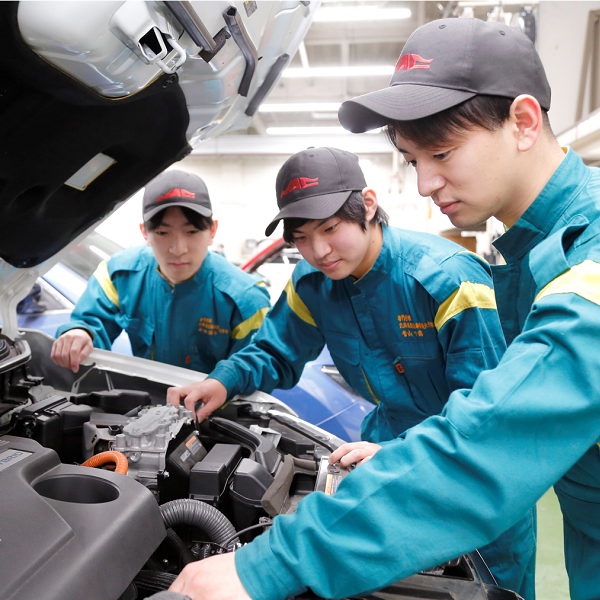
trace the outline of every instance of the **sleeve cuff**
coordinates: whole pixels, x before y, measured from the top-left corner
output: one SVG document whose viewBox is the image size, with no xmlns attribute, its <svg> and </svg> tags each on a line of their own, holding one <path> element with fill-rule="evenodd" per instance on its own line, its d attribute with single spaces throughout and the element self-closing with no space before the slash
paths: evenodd
<svg viewBox="0 0 600 600">
<path fill-rule="evenodd" d="M 56 332 L 55 337 L 57 338 L 64 333 L 73 329 L 81 329 L 87 332 L 90 336 L 93 342 L 95 337 L 93 332 L 89 328 L 86 324 L 81 323 L 74 321 L 70 322 L 65 324 L 59 327 Z"/>
<path fill-rule="evenodd" d="M 269 542 L 269 532 L 265 532 L 250 543 L 237 550 L 235 554 L 235 562 L 237 573 L 244 587 L 253 600 L 280 600 L 298 595 L 306 589 L 296 577 L 286 569 L 286 567 L 271 550 Z"/>
<path fill-rule="evenodd" d="M 219 361 L 219 362 L 213 371 L 208 376 L 209 378 L 217 380 L 224 385 L 228 393 L 228 400 L 232 398 L 233 396 L 244 393 L 239 384 L 241 378 L 235 367 L 231 362 L 227 360 Z"/>
</svg>

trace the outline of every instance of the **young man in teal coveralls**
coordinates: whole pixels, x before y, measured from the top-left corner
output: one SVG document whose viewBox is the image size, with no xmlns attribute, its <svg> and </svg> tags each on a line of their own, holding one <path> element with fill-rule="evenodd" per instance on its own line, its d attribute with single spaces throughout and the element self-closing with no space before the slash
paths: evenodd
<svg viewBox="0 0 600 600">
<path fill-rule="evenodd" d="M 109 350 L 114 339 L 124 330 L 129 334 L 133 355 L 203 372 L 211 371 L 219 360 L 226 358 L 248 344 L 271 306 L 265 286 L 220 256 L 208 250 L 217 229 L 207 188 L 200 177 L 183 171 L 171 170 L 163 173 L 149 183 L 144 192 L 142 233 L 148 245 L 127 248 L 100 264 L 72 313 L 70 322 L 58 329 L 51 356 L 56 363 L 77 372 L 81 361 L 96 347 Z"/>
<path fill-rule="evenodd" d="M 362 442 L 344 446 L 340 451 L 348 462 L 362 461 L 379 449 L 431 415 L 439 414 L 452 390 L 470 388 L 481 371 L 496 367 L 505 347 L 497 312 L 487 263 L 458 245 L 436 236 L 388 227 L 374 191 L 368 188 L 356 155 L 333 148 L 309 148 L 290 157 L 280 169 L 276 184 L 279 212 L 265 232 L 269 236 L 282 219 L 285 239 L 295 244 L 305 260 L 298 264 L 280 299 L 266 318 L 253 343 L 227 360 L 220 362 L 203 383 L 169 390 L 168 400 L 178 405 L 181 397 L 190 408 L 200 399 L 207 405 L 199 411 L 202 417 L 234 395 L 294 386 L 306 362 L 317 355 L 326 343 L 334 362 L 344 379 L 355 391 L 378 406 L 362 421 Z M 530 513 L 492 544 L 479 549 L 494 575 L 504 586 L 519 589 L 533 586 L 535 546 L 534 516 Z"/>
<path fill-rule="evenodd" d="M 340 121 L 355 133 L 387 124 L 397 149 L 416 167 L 420 194 L 431 197 L 458 227 L 471 227 L 495 215 L 509 230 L 494 243 L 508 263 L 493 269 L 499 312 L 509 345 L 497 368 L 481 373 L 471 390 L 454 390 L 441 414 L 427 419 L 407 432 L 405 439 L 389 443 L 344 479 L 333 498 L 315 492 L 300 502 L 296 514 L 277 518 L 270 530 L 236 552 L 188 566 L 170 588 L 198 600 L 273 600 L 291 597 L 308 587 L 324 597 L 341 597 L 378 588 L 489 542 L 524 515 L 551 485 L 555 486 L 564 516 L 566 560 L 572 600 L 597 600 L 600 588 L 600 367 L 600 172 L 585 165 L 572 150 L 559 148 L 545 117 L 550 105 L 550 90 L 539 58 L 528 37 L 502 24 L 469 19 L 442 19 L 422 26 L 407 41 L 390 86 L 341 105 Z"/>
</svg>

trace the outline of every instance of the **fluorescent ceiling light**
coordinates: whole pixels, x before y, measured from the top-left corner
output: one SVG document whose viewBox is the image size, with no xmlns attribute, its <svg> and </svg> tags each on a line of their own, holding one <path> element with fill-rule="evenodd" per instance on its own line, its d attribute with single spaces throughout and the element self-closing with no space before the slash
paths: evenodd
<svg viewBox="0 0 600 600">
<path fill-rule="evenodd" d="M 341 77 L 364 76 L 382 75 L 391 76 L 394 72 L 394 65 L 387 65 L 385 66 L 352 66 L 344 67 L 340 66 L 332 67 L 292 68 L 289 68 L 283 71 L 282 77 L 287 78 L 318 77 Z"/>
<path fill-rule="evenodd" d="M 266 130 L 267 134 L 272 135 L 301 135 L 344 134 L 349 134 L 350 132 L 340 126 L 322 127 L 299 127 L 268 127 Z"/>
<path fill-rule="evenodd" d="M 476 7 L 487 6 L 491 8 L 491 4 L 490 0 L 462 0 L 458 2 L 458 7 Z M 539 2 L 539 0 L 532 0 L 523 4 L 530 5 L 537 5 Z"/>
<path fill-rule="evenodd" d="M 269 135 L 327 135 L 350 134 L 349 131 L 340 126 L 322 127 L 315 127 L 307 126 L 303 127 L 300 126 L 296 127 L 268 127 L 265 132 Z M 367 132 L 368 133 L 380 133 L 382 129 L 378 129 Z"/>
<path fill-rule="evenodd" d="M 315 13 L 314 22 L 349 22 L 391 20 L 407 19 L 411 17 L 411 10 L 407 8 L 380 8 L 368 6 L 347 6 L 343 7 L 322 7 Z"/>
<path fill-rule="evenodd" d="M 316 103 L 292 103 L 286 104 L 270 103 L 261 105 L 258 112 L 337 112 L 342 104 L 338 102 L 332 102 L 328 103 L 324 102 Z"/>
</svg>

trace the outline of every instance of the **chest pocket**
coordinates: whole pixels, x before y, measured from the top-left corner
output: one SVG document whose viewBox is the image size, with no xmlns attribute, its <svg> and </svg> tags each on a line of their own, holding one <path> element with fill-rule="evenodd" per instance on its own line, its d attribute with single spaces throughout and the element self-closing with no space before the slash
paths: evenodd
<svg viewBox="0 0 600 600">
<path fill-rule="evenodd" d="M 151 358 L 151 352 L 154 334 L 154 327 L 145 320 L 136 318 L 130 318 L 123 323 L 119 323 L 129 336 L 132 348 L 133 355 L 145 358 Z"/>
<path fill-rule="evenodd" d="M 227 359 L 229 355 L 229 346 L 230 338 L 226 335 L 220 335 L 216 336 L 204 336 L 200 343 L 192 346 L 186 360 L 184 367 L 204 373 L 209 373 L 215 368 L 218 361 Z"/>
<path fill-rule="evenodd" d="M 360 361 L 359 339 L 353 336 L 335 332 L 325 331 L 324 335 L 329 351 L 337 366 L 337 361 L 350 365 L 354 367 L 358 368 Z"/>
<path fill-rule="evenodd" d="M 420 353 L 416 353 L 412 348 L 410 353 L 405 353 L 397 357 L 394 363 L 400 377 L 404 379 L 407 384 L 415 406 L 428 416 L 439 414 L 447 400 L 450 392 L 446 377 L 446 365 L 441 349 L 432 344 L 424 347 Z"/>
</svg>

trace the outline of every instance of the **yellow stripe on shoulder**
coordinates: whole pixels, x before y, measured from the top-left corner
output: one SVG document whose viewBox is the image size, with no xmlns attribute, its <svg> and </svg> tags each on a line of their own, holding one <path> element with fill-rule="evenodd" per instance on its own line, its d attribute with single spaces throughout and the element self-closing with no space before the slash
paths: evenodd
<svg viewBox="0 0 600 600">
<path fill-rule="evenodd" d="M 110 277 L 108 270 L 106 261 L 101 261 L 93 275 L 97 280 L 109 300 L 119 308 L 119 298 L 118 293 Z"/>
<path fill-rule="evenodd" d="M 441 304 L 436 315 L 434 323 L 438 331 L 443 327 L 446 322 L 459 314 L 463 311 L 470 308 L 491 309 L 497 309 L 495 298 L 494 290 L 487 285 L 466 281 L 461 283 L 460 287 Z"/>
<path fill-rule="evenodd" d="M 292 279 L 290 278 L 284 289 L 286 293 L 288 304 L 293 312 L 301 319 L 310 325 L 316 327 L 316 324 L 310 312 L 302 300 L 296 292 L 294 288 Z"/>
<path fill-rule="evenodd" d="M 266 307 L 259 310 L 250 317 L 236 326 L 231 333 L 231 339 L 244 339 L 250 332 L 259 328 L 263 321 L 265 316 L 269 312 L 269 307 Z"/>
<path fill-rule="evenodd" d="M 564 273 L 556 278 L 544 287 L 535 298 L 536 301 L 546 296 L 554 294 L 559 294 L 574 293 L 600 306 L 600 264 L 590 260 L 586 260 L 583 262 L 574 266 Z"/>
</svg>

